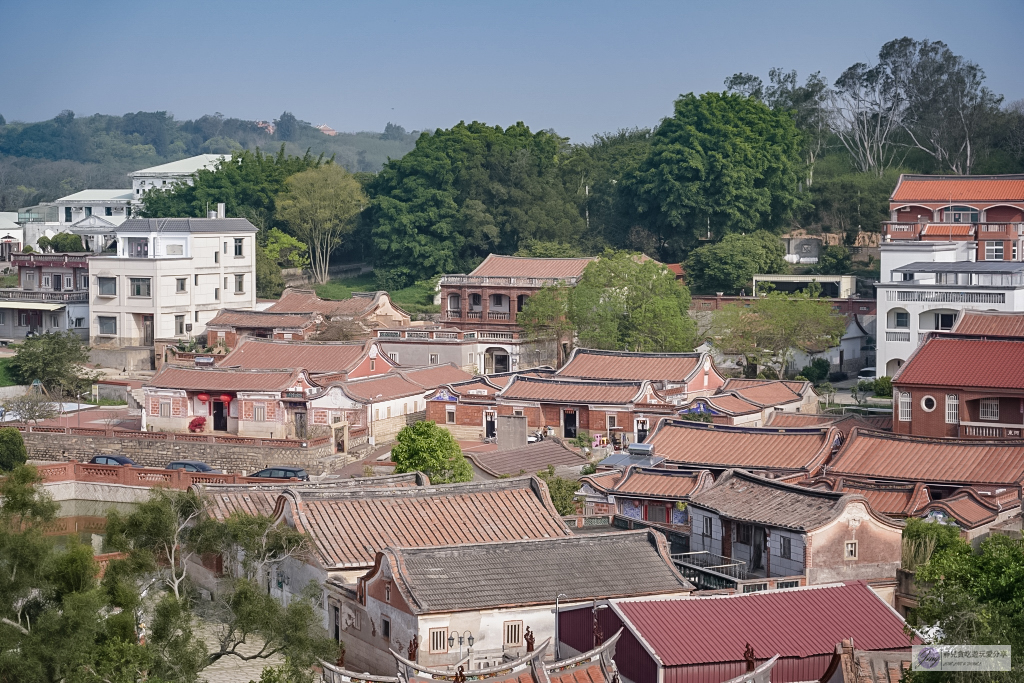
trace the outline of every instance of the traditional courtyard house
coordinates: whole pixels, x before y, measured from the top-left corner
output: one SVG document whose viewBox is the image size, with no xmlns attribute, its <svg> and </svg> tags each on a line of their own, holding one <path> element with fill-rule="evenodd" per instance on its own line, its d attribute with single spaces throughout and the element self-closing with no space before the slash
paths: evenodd
<svg viewBox="0 0 1024 683">
<path fill-rule="evenodd" d="M 651 381 L 661 395 L 677 404 L 683 403 L 694 397 L 709 395 L 721 387 L 725 380 L 717 371 L 710 355 L 706 353 L 637 353 L 576 348 L 572 351 L 566 363 L 556 374 L 561 377 L 606 381 L 610 380 Z"/>
<path fill-rule="evenodd" d="M 893 518 L 902 519 L 918 516 L 931 502 L 927 487 L 921 482 L 903 484 L 899 483 L 878 483 L 846 477 L 824 475 L 797 482 L 797 485 L 819 490 L 863 496 L 868 502 L 873 510 Z"/>
<path fill-rule="evenodd" d="M 538 368 L 517 373 L 505 373 L 495 376 L 478 377 L 441 386 L 427 398 L 426 419 L 445 427 L 459 440 L 473 440 L 496 437 L 498 408 L 496 396 L 517 375 L 533 377 L 550 377 L 554 372 L 549 368 Z M 506 410 L 501 414 L 510 414 Z"/>
<path fill-rule="evenodd" d="M 585 269 L 596 258 L 540 258 L 504 256 L 491 254 L 475 269 L 467 275 L 443 275 L 439 282 L 443 321 L 465 330 L 484 329 L 499 330 L 506 329 L 518 331 L 517 314 L 522 311 L 528 298 L 545 287 L 559 285 L 574 286 Z M 494 371 L 507 371 L 514 368 L 506 367 Z"/>
<path fill-rule="evenodd" d="M 9 256 L 12 265 L 18 269 L 19 287 L 0 289 L 0 340 L 19 341 L 27 336 L 55 332 L 73 331 L 84 338 L 88 339 L 88 260 L 85 254 L 50 253 L 46 254 L 35 253 L 23 254 L 13 253 Z"/>
<path fill-rule="evenodd" d="M 324 626 L 345 642 L 347 664 L 355 670 L 387 674 L 394 663 L 383 649 L 391 640 L 377 614 L 368 613 L 357 594 L 357 581 L 376 565 L 377 553 L 389 547 L 447 546 L 540 538 L 570 537 L 571 533 L 551 503 L 546 485 L 534 476 L 477 483 L 324 491 L 285 490 L 277 504 L 276 518 L 312 537 L 314 552 L 305 562 L 289 559 L 276 568 L 271 583 L 273 594 L 285 600 L 302 591 L 311 579 L 326 587 Z"/>
<path fill-rule="evenodd" d="M 665 419 L 660 422 L 645 443 L 652 445 L 656 455 L 665 459 L 663 467 L 678 467 L 692 469 L 707 469 L 717 474 L 733 468 L 740 468 L 776 477 L 802 478 L 816 474 L 842 442 L 842 436 L 838 429 L 828 426 L 818 428 L 790 429 L 752 428 L 710 425 L 685 420 Z"/>
<path fill-rule="evenodd" d="M 822 680 L 831 663 L 837 642 L 852 638 L 858 648 L 872 653 L 905 652 L 909 656 L 912 644 L 921 644 L 919 637 L 905 633 L 906 622 L 863 582 L 844 583 L 756 593 L 671 599 L 645 598 L 608 600 L 608 608 L 594 611 L 590 605 L 561 612 L 559 632 L 564 653 L 584 651 L 592 647 L 594 627 L 606 634 L 624 629 L 616 646 L 615 661 L 623 679 L 638 683 L 698 683 L 710 681 L 728 681 L 777 656 L 771 675 L 771 683 L 791 683 Z"/>
<path fill-rule="evenodd" d="M 368 335 L 374 328 L 404 328 L 409 326 L 411 320 L 410 315 L 392 302 L 386 291 L 364 292 L 354 292 L 351 297 L 340 300 L 325 300 L 318 297 L 313 290 L 297 289 L 290 288 L 285 290 L 280 299 L 266 310 L 277 313 L 301 313 L 312 312 L 321 315 L 325 322 L 353 322 L 361 332 Z"/>
<path fill-rule="evenodd" d="M 488 375 L 504 374 L 555 362 L 556 351 L 554 343 L 526 339 L 516 330 L 492 330 L 484 329 L 464 330 L 449 326 L 426 325 L 410 328 L 388 328 L 375 330 L 376 339 L 385 353 L 403 365 L 431 365 L 453 363 L 471 372 Z"/>
<path fill-rule="evenodd" d="M 894 592 L 896 573 L 901 561 L 903 523 L 873 511 L 867 500 L 861 496 L 810 489 L 769 479 L 738 469 L 726 472 L 709 488 L 690 496 L 691 533 L 690 552 L 679 559 L 685 575 L 697 585 L 706 588 L 742 588 L 743 592 L 863 579 L 867 580 L 889 599 Z"/>
<path fill-rule="evenodd" d="M 818 412 L 818 396 L 814 391 L 812 383 L 807 381 L 728 378 L 717 393 L 732 392 L 741 398 L 773 409 L 773 412 Z"/>
<path fill-rule="evenodd" d="M 587 475 L 580 479 L 581 488 L 576 494 L 583 499 L 585 514 L 617 514 L 630 518 L 671 525 L 687 525 L 689 521 L 688 504 L 692 495 L 710 487 L 715 481 L 708 470 L 677 470 L 634 466 L 630 466 L 621 472 L 612 471 Z"/>
<path fill-rule="evenodd" d="M 265 369 L 286 366 L 302 367 L 322 384 L 385 374 L 397 367 L 396 363 L 380 352 L 379 346 L 374 341 L 354 342 L 304 342 L 246 337 L 240 340 L 237 346 L 218 363 L 219 367 L 246 369 Z"/>
<path fill-rule="evenodd" d="M 525 446 L 508 448 L 491 451 L 479 452 L 468 450 L 463 453 L 474 467 L 474 479 L 483 480 L 538 473 L 553 467 L 557 476 L 575 479 L 579 477 L 582 470 L 589 462 L 587 456 L 555 440 L 546 439 L 535 443 L 529 443 Z"/>
<path fill-rule="evenodd" d="M 255 307 L 255 227 L 243 218 L 166 218 L 162 219 L 129 219 L 113 229 L 117 244 L 117 255 L 90 257 L 89 265 L 90 344 L 99 347 L 153 346 L 156 338 L 181 340 L 203 334 L 206 324 L 223 308 L 250 309 Z"/>
<path fill-rule="evenodd" d="M 211 368 L 203 369 L 189 368 L 165 364 L 143 389 L 144 401 L 142 430 L 184 433 L 191 431 L 221 433 L 260 438 L 306 438 L 309 433 L 309 399 L 318 388 L 312 381 L 306 371 L 300 369 L 244 370 Z"/>
<path fill-rule="evenodd" d="M 990 487 L 965 487 L 946 498 L 929 503 L 918 515 L 928 520 L 935 521 L 945 524 L 955 524 L 961 531 L 961 536 L 968 541 L 981 540 L 996 526 L 1004 525 L 1019 534 L 1022 530 L 1021 515 L 1021 500 L 1018 492 L 1007 488 L 994 489 Z"/>
<path fill-rule="evenodd" d="M 1024 434 L 1024 338 L 995 338 L 953 334 L 946 336 L 931 335 L 911 355 L 893 377 L 894 433 L 938 437 L 994 439 L 1021 439 Z"/>
<path fill-rule="evenodd" d="M 645 440 L 653 421 L 673 413 L 673 404 L 660 394 L 650 381 L 593 381 L 554 377 L 531 377 L 518 375 L 496 397 L 500 414 L 526 415 L 530 430 L 546 428 L 549 434 L 573 440 L 581 429 L 592 434 L 604 434 L 610 441 L 626 443 Z"/>
<path fill-rule="evenodd" d="M 652 529 L 574 537 L 507 541 L 417 548 L 389 547 L 379 551 L 373 569 L 358 581 L 357 597 L 370 622 L 377 624 L 377 660 L 385 660 L 389 649 L 401 652 L 414 637 L 420 645 L 417 661 L 422 665 L 441 668 L 463 662 L 467 647 L 449 643 L 449 636 L 474 635 L 467 670 L 492 669 L 526 654 L 529 636 L 543 641 L 555 637 L 555 608 L 592 604 L 596 600 L 629 596 L 675 597 L 691 593 L 694 587 L 674 568 L 664 537 Z"/>
<path fill-rule="evenodd" d="M 279 313 L 255 310 L 247 310 L 223 309 L 206 324 L 207 345 L 213 347 L 221 346 L 227 349 L 235 348 L 243 336 L 280 340 L 305 340 L 316 333 L 323 320 L 317 313 Z"/>
</svg>

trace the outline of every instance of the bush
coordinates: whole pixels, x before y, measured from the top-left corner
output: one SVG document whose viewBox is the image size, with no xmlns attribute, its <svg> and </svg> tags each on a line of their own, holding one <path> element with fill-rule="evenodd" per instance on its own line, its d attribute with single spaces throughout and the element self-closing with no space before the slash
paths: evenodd
<svg viewBox="0 0 1024 683">
<path fill-rule="evenodd" d="M 890 377 L 886 376 L 883 376 L 878 378 L 872 383 L 875 396 L 884 397 L 892 397 L 893 393 L 892 381 Z"/>
<path fill-rule="evenodd" d="M 465 458 L 458 443 L 449 431 L 431 421 L 421 421 L 405 427 L 398 433 L 396 443 L 392 449 L 392 461 L 396 463 L 395 474 L 419 471 L 427 475 L 433 483 L 454 483 L 471 481 L 473 477 L 472 466 Z"/>
<path fill-rule="evenodd" d="M 824 380 L 828 377 L 831 366 L 829 361 L 824 358 L 815 358 L 810 365 L 806 366 L 801 370 L 800 374 L 813 383 L 817 384 Z"/>
<path fill-rule="evenodd" d="M 828 382 L 835 382 L 844 381 L 848 379 L 848 373 L 844 372 L 833 372 L 828 374 Z"/>
<path fill-rule="evenodd" d="M 202 416 L 197 416 L 191 420 L 188 426 L 189 432 L 196 433 L 204 431 L 206 423 L 206 418 Z"/>
<path fill-rule="evenodd" d="M 0 428 L 0 471 L 8 472 L 25 463 L 27 459 L 27 452 L 20 432 L 16 428 L 10 427 Z"/>
</svg>

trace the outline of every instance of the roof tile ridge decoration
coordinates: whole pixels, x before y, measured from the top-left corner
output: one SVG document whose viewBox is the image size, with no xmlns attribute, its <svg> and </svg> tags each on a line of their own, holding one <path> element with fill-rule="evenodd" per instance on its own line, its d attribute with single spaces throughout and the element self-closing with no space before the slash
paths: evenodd
<svg viewBox="0 0 1024 683">
<path fill-rule="evenodd" d="M 663 426 L 680 427 L 699 430 L 745 434 L 765 434 L 772 435 L 795 434 L 822 434 L 835 429 L 830 425 L 818 425 L 806 427 L 773 427 L 769 426 L 755 427 L 750 427 L 735 425 L 723 425 L 697 422 L 675 418 L 662 418 L 659 422 L 658 428 Z M 889 434 L 880 430 L 879 434 Z"/>
<path fill-rule="evenodd" d="M 596 349 L 578 347 L 573 350 L 571 357 L 566 361 L 566 365 L 570 362 L 578 355 L 620 356 L 625 357 L 648 358 L 699 358 L 707 354 L 700 352 L 639 352 Z"/>
<path fill-rule="evenodd" d="M 836 491 L 826 491 L 801 486 L 765 477 L 761 477 L 742 468 L 732 468 L 723 474 L 708 491 L 728 482 L 732 478 L 742 479 L 760 485 L 810 497 L 817 497 L 838 502 L 848 497 L 855 497 L 855 494 L 848 494 Z"/>
<path fill-rule="evenodd" d="M 401 546 L 389 545 L 386 549 L 392 551 L 397 556 L 440 553 L 461 553 L 479 549 L 483 551 L 512 546 L 527 546 L 548 545 L 567 546 L 601 544 L 618 544 L 638 539 L 643 535 L 652 545 L 661 534 L 654 533 L 652 529 L 639 528 L 637 529 L 582 535 L 574 535 L 542 538 L 526 538 L 470 542 L 444 546 L 432 545 Z"/>
<path fill-rule="evenodd" d="M 541 666 L 542 658 L 551 642 L 551 637 L 537 645 L 534 651 L 530 652 L 519 658 L 485 670 L 487 678 L 493 678 L 505 674 L 514 672 L 519 667 L 529 667 L 533 662 Z M 404 671 L 406 675 L 398 677 L 406 681 L 415 676 L 414 672 L 429 674 L 429 678 L 444 680 L 452 680 L 454 675 L 453 670 L 430 668 L 407 659 L 389 648 L 389 652 L 393 655 L 399 665 L 400 672 Z M 454 668 L 468 661 L 469 655 L 464 659 L 451 666 Z M 468 678 L 475 678 L 478 674 L 467 670 Z"/>
<path fill-rule="evenodd" d="M 532 480 L 537 479 L 532 474 L 493 480 L 444 484 L 431 483 L 415 487 L 370 487 L 362 488 L 314 491 L 305 491 L 308 500 L 338 500 L 364 498 L 416 498 L 465 493 L 469 494 L 477 492 L 515 490 L 531 488 Z"/>
</svg>

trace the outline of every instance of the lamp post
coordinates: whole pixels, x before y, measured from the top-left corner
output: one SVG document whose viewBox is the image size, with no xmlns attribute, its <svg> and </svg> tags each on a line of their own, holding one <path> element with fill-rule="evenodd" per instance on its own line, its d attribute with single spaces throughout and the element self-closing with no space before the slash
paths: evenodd
<svg viewBox="0 0 1024 683">
<path fill-rule="evenodd" d="M 555 660 L 560 661 L 560 649 L 559 626 L 559 600 L 563 597 L 567 598 L 570 597 L 563 593 L 559 593 L 556 597 L 555 622 Z"/>
<path fill-rule="evenodd" d="M 464 642 L 468 643 L 470 651 L 475 641 L 475 639 L 471 631 L 467 631 L 460 633 L 449 633 L 448 642 L 450 648 L 454 647 L 456 636 L 457 638 L 460 650 L 459 659 L 461 662 L 462 656 L 462 647 Z"/>
</svg>

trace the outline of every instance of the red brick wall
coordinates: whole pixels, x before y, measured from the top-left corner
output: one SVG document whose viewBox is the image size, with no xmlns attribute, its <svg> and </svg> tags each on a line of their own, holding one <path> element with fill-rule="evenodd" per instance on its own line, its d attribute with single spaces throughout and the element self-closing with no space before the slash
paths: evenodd
<svg viewBox="0 0 1024 683">
<path fill-rule="evenodd" d="M 379 354 L 376 359 L 370 359 L 367 355 L 348 375 L 349 379 L 386 374 L 394 365 L 383 354 Z"/>
<path fill-rule="evenodd" d="M 980 419 L 980 399 L 964 400 L 965 391 L 961 389 L 934 386 L 930 387 L 915 386 L 907 389 L 897 386 L 894 390 L 894 418 L 893 429 L 894 433 L 936 437 L 956 437 L 959 431 L 957 425 L 949 425 L 945 423 L 946 408 L 945 401 L 947 393 L 960 395 L 959 418 L 961 422 L 987 422 Z M 1024 388 L 1015 395 L 999 397 L 1000 402 L 999 419 L 991 422 L 1000 423 L 1024 424 L 1024 414 L 1020 411 L 1024 399 Z M 911 422 L 899 421 L 899 408 L 898 395 L 904 392 L 911 394 Z M 936 400 L 936 408 L 929 413 L 921 406 L 922 399 L 928 395 Z"/>
<path fill-rule="evenodd" d="M 986 212 L 986 222 L 1019 222 L 1024 221 L 1024 212 L 1020 208 L 1007 206 L 989 208 Z"/>
<path fill-rule="evenodd" d="M 160 417 L 160 403 L 164 401 L 171 401 L 171 417 L 184 417 L 188 415 L 188 399 L 185 397 L 163 397 L 149 396 L 148 414 L 155 417 Z"/>
</svg>

